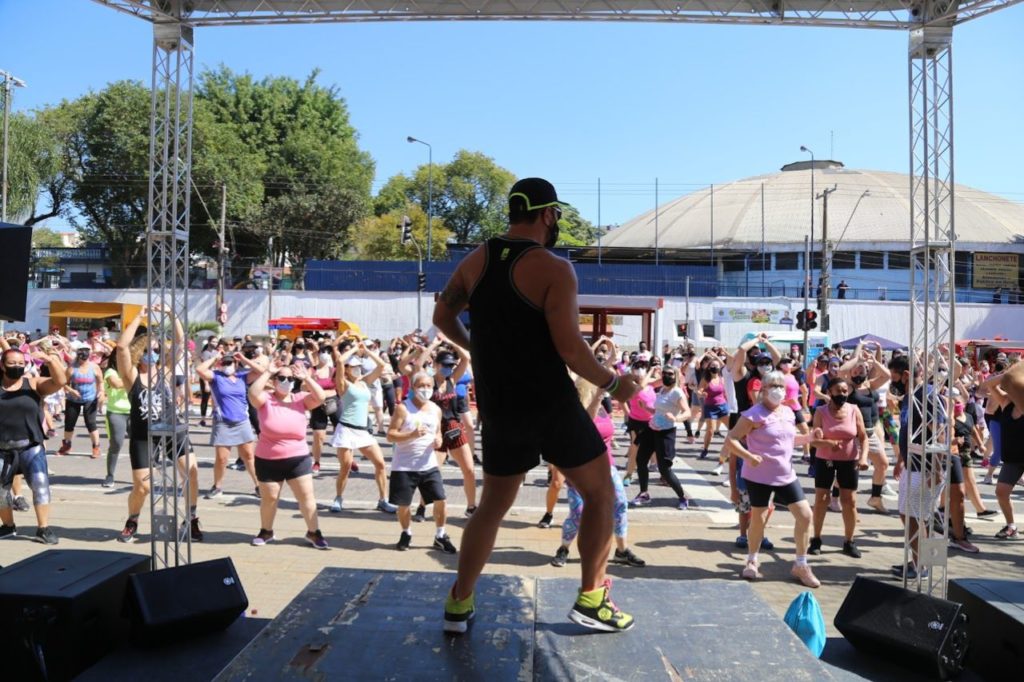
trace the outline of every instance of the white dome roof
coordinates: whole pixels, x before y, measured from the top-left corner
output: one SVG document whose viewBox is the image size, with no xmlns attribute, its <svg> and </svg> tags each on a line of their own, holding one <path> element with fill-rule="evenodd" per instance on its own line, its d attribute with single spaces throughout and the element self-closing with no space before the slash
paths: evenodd
<svg viewBox="0 0 1024 682">
<path fill-rule="evenodd" d="M 728 250 L 760 250 L 762 231 L 762 184 L 764 189 L 764 238 L 767 249 L 784 251 L 801 249 L 810 224 L 811 171 L 808 162 L 789 165 L 781 172 L 749 178 L 714 187 L 714 248 Z M 909 241 L 909 176 L 893 172 L 846 169 L 836 162 L 816 161 L 814 173 L 815 192 L 820 195 L 823 189 L 837 187 L 829 198 L 829 241 L 834 244 L 842 238 L 840 249 L 849 250 L 869 245 L 883 249 L 905 248 Z M 955 185 L 955 229 L 961 245 L 1018 245 L 1016 251 L 1024 247 L 1024 205 L 962 185 Z M 657 213 L 659 249 L 707 249 L 711 243 L 712 191 L 707 188 L 661 205 Z M 601 238 L 603 247 L 654 248 L 655 214 L 653 210 L 628 221 Z M 815 201 L 815 241 L 820 240 L 822 200 Z"/>
</svg>

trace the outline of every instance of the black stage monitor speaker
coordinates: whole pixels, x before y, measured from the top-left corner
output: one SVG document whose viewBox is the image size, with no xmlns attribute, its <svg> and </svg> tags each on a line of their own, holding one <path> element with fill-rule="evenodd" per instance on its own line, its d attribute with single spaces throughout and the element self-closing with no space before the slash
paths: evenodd
<svg viewBox="0 0 1024 682">
<path fill-rule="evenodd" d="M 25 321 L 27 289 L 31 250 L 32 228 L 0 222 L 0 293 L 0 319 L 8 321 Z"/>
<path fill-rule="evenodd" d="M 230 557 L 155 571 L 144 575 L 131 576 L 126 606 L 133 626 L 133 635 L 140 643 L 153 644 L 174 641 L 225 629 L 247 609 L 248 601 Z"/>
<path fill-rule="evenodd" d="M 110 551 L 50 549 L 0 570 L 0 677 L 12 680 L 67 680 L 80 673 L 102 657 L 127 635 L 129 623 L 123 616 L 123 602 L 129 576 L 150 570 L 149 556 Z"/>
<path fill-rule="evenodd" d="M 963 669 L 967 646 L 967 618 L 961 604 L 904 589 L 900 586 L 858 576 L 849 591 L 834 620 L 835 626 L 854 647 L 863 652 L 934 675 L 943 680 L 951 679 Z"/>
<path fill-rule="evenodd" d="M 962 603 L 969 618 L 968 626 L 970 646 L 967 662 L 968 667 L 988 679 L 1003 679 L 1024 676 L 1024 581 L 968 578 L 950 581 L 948 593 L 951 599 Z"/>
</svg>

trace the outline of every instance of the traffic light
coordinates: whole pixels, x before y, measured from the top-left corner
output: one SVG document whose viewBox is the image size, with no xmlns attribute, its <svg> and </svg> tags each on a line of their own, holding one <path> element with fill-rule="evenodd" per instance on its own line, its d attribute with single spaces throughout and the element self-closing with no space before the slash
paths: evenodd
<svg viewBox="0 0 1024 682">
<path fill-rule="evenodd" d="M 412 237 L 412 221 L 410 217 L 404 216 L 402 222 L 397 226 L 401 231 L 400 243 L 403 245 L 407 244 Z"/>
<path fill-rule="evenodd" d="M 426 274 L 421 271 L 418 275 L 418 291 L 422 291 L 426 290 Z"/>
<path fill-rule="evenodd" d="M 807 309 L 802 310 L 798 311 L 797 316 L 796 329 L 802 331 L 806 331 L 806 319 Z"/>
<path fill-rule="evenodd" d="M 808 331 L 817 327 L 817 312 L 809 309 L 803 309 L 797 313 L 797 318 L 796 329 L 803 331 Z"/>
</svg>

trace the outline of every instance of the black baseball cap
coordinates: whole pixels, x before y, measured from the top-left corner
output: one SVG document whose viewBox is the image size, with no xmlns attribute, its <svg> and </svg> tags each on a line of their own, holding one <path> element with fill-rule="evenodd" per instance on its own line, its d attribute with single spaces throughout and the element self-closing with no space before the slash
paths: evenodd
<svg viewBox="0 0 1024 682">
<path fill-rule="evenodd" d="M 442 351 L 437 355 L 436 360 L 437 364 L 444 366 L 454 366 L 458 364 L 458 360 L 455 355 L 455 354 L 449 351 Z"/>
<path fill-rule="evenodd" d="M 554 186 L 549 182 L 541 178 L 534 177 L 521 179 L 514 184 L 510 190 L 508 200 L 510 209 L 525 211 L 530 211 L 553 206 L 560 208 L 570 206 L 559 200 Z"/>
</svg>

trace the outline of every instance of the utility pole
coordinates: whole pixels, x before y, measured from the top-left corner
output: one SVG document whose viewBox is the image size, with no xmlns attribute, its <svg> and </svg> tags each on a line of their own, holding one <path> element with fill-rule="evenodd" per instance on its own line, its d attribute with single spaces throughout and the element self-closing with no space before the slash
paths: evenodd
<svg viewBox="0 0 1024 682">
<path fill-rule="evenodd" d="M 6 71 L 0 70 L 0 75 L 3 79 L 3 90 L 4 94 L 3 117 L 2 164 L 2 178 L 0 178 L 0 186 L 2 186 L 2 205 L 0 205 L 0 221 L 7 222 L 8 188 L 8 150 L 9 124 L 12 90 L 13 86 L 26 87 L 26 83 Z"/>
<path fill-rule="evenodd" d="M 227 196 L 226 183 L 222 183 L 222 189 L 221 210 L 219 232 L 218 265 L 217 302 L 216 318 L 222 325 L 226 323 L 225 294 L 225 264 L 227 251 L 225 231 L 226 223 L 226 204 Z"/>
<path fill-rule="evenodd" d="M 829 256 L 828 233 L 828 199 L 830 194 L 836 191 L 837 187 L 835 184 L 832 188 L 825 190 L 817 197 L 823 199 L 822 236 L 821 256 L 822 260 L 820 280 L 821 292 L 819 306 L 821 318 L 821 330 L 826 333 L 829 329 L 828 302 L 830 290 L 830 277 L 831 265 Z"/>
<path fill-rule="evenodd" d="M 273 247 L 274 237 L 270 237 L 268 243 L 269 272 L 268 285 L 268 323 L 273 317 L 273 274 L 274 268 Z"/>
<path fill-rule="evenodd" d="M 811 253 L 810 246 L 810 237 L 805 235 L 804 246 L 804 269 L 805 273 L 804 284 L 804 304 L 803 311 L 809 310 L 809 292 L 811 284 L 810 257 Z M 809 338 L 808 330 L 805 325 L 803 332 L 803 348 L 801 362 L 804 369 L 808 367 L 807 361 L 809 346 L 808 344 Z"/>
</svg>

